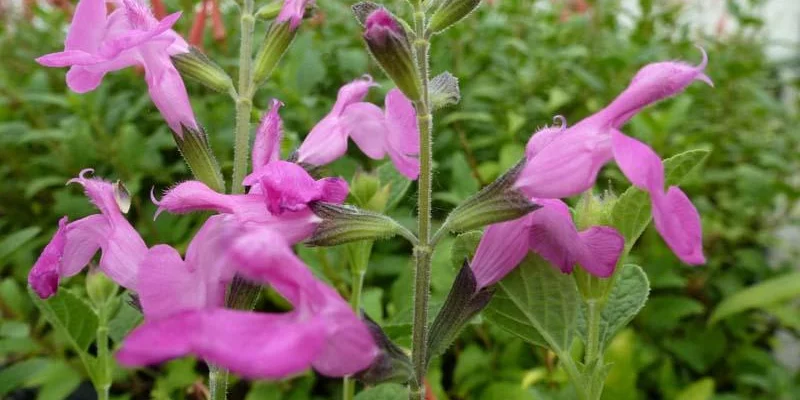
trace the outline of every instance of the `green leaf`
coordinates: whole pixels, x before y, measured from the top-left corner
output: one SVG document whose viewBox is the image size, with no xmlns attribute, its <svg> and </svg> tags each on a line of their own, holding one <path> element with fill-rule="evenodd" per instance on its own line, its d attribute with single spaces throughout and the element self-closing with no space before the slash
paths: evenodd
<svg viewBox="0 0 800 400">
<path fill-rule="evenodd" d="M 647 275 L 638 265 L 628 264 L 623 267 L 617 280 L 609 295 L 600 317 L 600 327 L 599 331 L 600 351 L 609 343 L 616 333 L 627 325 L 641 310 L 647 301 L 650 289 Z M 585 315 L 580 321 L 580 330 L 581 334 L 585 339 L 586 335 Z"/>
<path fill-rule="evenodd" d="M 406 400 L 408 397 L 408 390 L 405 386 L 392 383 L 387 384 L 383 384 L 370 388 L 359 393 L 355 396 L 355 400 Z"/>
<path fill-rule="evenodd" d="M 477 230 L 463 233 L 457 236 L 454 241 L 451 251 L 451 263 L 454 270 L 458 270 L 463 264 L 465 260 L 472 260 L 478 245 L 482 237 L 482 232 Z"/>
<path fill-rule="evenodd" d="M 0 395 L 4 395 L 19 387 L 23 386 L 29 378 L 46 367 L 48 363 L 47 360 L 39 358 L 34 358 L 20 362 L 13 365 L 4 367 L 0 372 Z"/>
<path fill-rule="evenodd" d="M 644 231 L 651 220 L 651 203 L 647 193 L 631 185 L 618 199 L 611 212 L 612 225 L 625 237 L 626 251 L 629 251 Z M 684 152 L 664 160 L 665 179 L 667 185 L 678 185 L 698 166 L 702 163 L 709 154 L 709 150 L 698 149 Z"/>
<path fill-rule="evenodd" d="M 539 256 L 529 255 L 522 264 L 497 284 L 497 290 L 492 301 L 483 314 L 489 321 L 533 344 L 548 347 L 560 355 L 566 353 L 571 345 L 577 323 L 580 300 L 577 288 L 571 276 L 562 273 Z"/>
<path fill-rule="evenodd" d="M 652 330 L 668 330 L 679 324 L 682 319 L 694 315 L 702 314 L 705 310 L 705 306 L 700 302 L 694 299 L 673 295 L 665 295 L 651 298 L 642 312 L 640 318 L 643 325 Z"/>
<path fill-rule="evenodd" d="M 402 201 L 411 185 L 411 181 L 397 171 L 392 163 L 385 163 L 377 168 L 377 172 L 381 186 L 389 185 L 389 201 L 386 207 L 386 212 L 396 207 L 400 201 Z"/>
<path fill-rule="evenodd" d="M 13 233 L 3 238 L 0 242 L 0 260 L 4 260 L 11 254 L 36 236 L 41 230 L 39 227 L 29 227 Z"/>
<path fill-rule="evenodd" d="M 680 392 L 675 399 L 678 400 L 710 400 L 714 394 L 715 386 L 715 381 L 711 378 L 704 378 L 693 383 Z"/>
<path fill-rule="evenodd" d="M 94 341 L 98 325 L 98 318 L 90 306 L 67 289 L 61 288 L 55 296 L 45 300 L 40 299 L 33 291 L 29 289 L 29 295 L 45 317 L 58 333 L 64 337 L 80 357 L 90 377 L 94 376 L 95 358 L 87 353 L 88 346 Z"/>
<path fill-rule="evenodd" d="M 109 337 L 116 343 L 121 343 L 125 336 L 139 324 L 143 319 L 141 312 L 131 306 L 127 301 L 123 301 L 114 317 L 109 322 Z"/>
<path fill-rule="evenodd" d="M 800 272 L 797 272 L 773 278 L 735 293 L 731 296 L 727 297 L 719 304 L 710 317 L 709 323 L 713 324 L 729 316 L 748 309 L 757 308 L 765 308 L 780 302 L 800 296 Z"/>
</svg>

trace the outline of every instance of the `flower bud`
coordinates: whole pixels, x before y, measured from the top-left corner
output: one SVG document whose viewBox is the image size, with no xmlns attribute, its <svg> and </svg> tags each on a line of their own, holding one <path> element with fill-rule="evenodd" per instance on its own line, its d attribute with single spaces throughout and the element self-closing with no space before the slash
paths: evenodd
<svg viewBox="0 0 800 400">
<path fill-rule="evenodd" d="M 524 165 L 524 159 L 499 178 L 468 199 L 452 211 L 445 222 L 445 228 L 452 232 L 463 232 L 500 222 L 517 219 L 540 207 L 534 203 L 521 191 L 513 187 L 516 180 Z"/>
<path fill-rule="evenodd" d="M 363 37 L 371 54 L 387 75 L 410 100 L 415 101 L 421 99 L 421 90 L 419 86 L 419 79 L 409 40 L 405 29 L 395 16 L 388 12 L 385 8 L 381 7 L 371 12 L 365 21 L 365 31 Z"/>
<path fill-rule="evenodd" d="M 99 307 L 108 304 L 110 300 L 114 298 L 117 292 L 118 288 L 117 284 L 100 271 L 94 271 L 87 275 L 86 284 L 87 294 L 94 305 Z"/>
<path fill-rule="evenodd" d="M 428 27 L 428 31 L 433 34 L 439 33 L 463 19 L 476 9 L 480 4 L 481 0 L 444 0 L 432 15 Z"/>
<path fill-rule="evenodd" d="M 217 192 L 222 193 L 225 189 L 224 181 L 220 171 L 220 168 L 213 154 L 204 131 L 188 128 L 184 124 L 182 137 L 173 133 L 174 138 L 183 157 L 195 177 Z"/>
<path fill-rule="evenodd" d="M 279 0 L 276 0 L 262 6 L 254 13 L 255 17 L 259 19 L 266 20 L 272 20 L 276 18 L 279 14 L 282 8 L 283 1 Z"/>
<path fill-rule="evenodd" d="M 177 54 L 172 56 L 172 61 L 175 66 L 183 77 L 189 79 L 196 81 L 213 90 L 220 92 L 227 92 L 233 89 L 233 84 L 229 75 L 203 53 L 192 47 L 189 52 Z"/>
<path fill-rule="evenodd" d="M 314 233 L 305 243 L 312 246 L 330 246 L 362 240 L 374 240 L 388 238 L 400 233 L 406 236 L 410 235 L 407 230 L 392 219 L 384 215 L 355 208 L 351 206 L 345 206 L 322 202 L 311 203 L 311 210 L 322 219 Z"/>
<path fill-rule="evenodd" d="M 474 316 L 487 306 L 494 293 L 492 288 L 479 288 L 478 284 L 469 262 L 465 261 L 453 284 L 446 300 L 431 326 L 428 341 L 428 360 L 443 354 L 450 345 L 460 331 L 469 321 Z"/>
<path fill-rule="evenodd" d="M 458 81 L 458 79 L 449 72 L 445 72 L 433 78 L 430 82 L 430 99 L 433 109 L 438 109 L 457 104 L 460 100 L 460 91 Z"/>
<path fill-rule="evenodd" d="M 381 185 L 380 179 L 375 174 L 359 173 L 354 178 L 351 184 L 351 189 L 350 193 L 353 198 L 355 205 L 363 209 L 375 212 L 383 212 L 386 210 L 391 188 L 387 185 Z"/>
<path fill-rule="evenodd" d="M 392 342 L 378 324 L 369 318 L 366 314 L 362 313 L 362 319 L 378 347 L 380 352 L 371 365 L 366 369 L 354 375 L 356 379 L 367 385 L 373 385 L 392 382 L 397 383 L 405 383 L 412 379 L 413 375 L 413 368 L 409 357 L 404 353 L 402 349 Z"/>
<path fill-rule="evenodd" d="M 277 21 L 272 24 L 262 45 L 255 59 L 253 70 L 254 81 L 257 86 L 263 84 L 270 75 L 294 39 L 296 34 L 296 29 L 291 22 L 279 22 Z"/>
</svg>

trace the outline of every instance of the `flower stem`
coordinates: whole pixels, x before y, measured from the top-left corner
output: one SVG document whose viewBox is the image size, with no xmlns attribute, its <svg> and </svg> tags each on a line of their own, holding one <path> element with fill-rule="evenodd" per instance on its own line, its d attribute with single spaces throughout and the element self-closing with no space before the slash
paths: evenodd
<svg viewBox="0 0 800 400">
<path fill-rule="evenodd" d="M 250 132 L 250 116 L 252 108 L 253 86 L 252 70 L 253 56 L 253 36 L 255 21 L 253 13 L 254 4 L 253 0 L 244 0 L 241 16 L 241 35 L 239 61 L 238 97 L 236 101 L 236 123 L 234 145 L 234 165 L 231 186 L 231 191 L 238 194 L 244 192 L 243 179 L 247 175 Z"/>
<path fill-rule="evenodd" d="M 209 382 L 210 400 L 225 400 L 227 397 L 228 371 L 213 365 L 209 365 Z"/>
<path fill-rule="evenodd" d="M 365 273 L 365 269 L 353 268 L 351 293 L 350 298 L 350 303 L 355 313 L 359 313 L 361 306 L 361 298 Z M 345 376 L 343 383 L 343 400 L 354 400 L 356 382 L 350 376 Z"/>
<path fill-rule="evenodd" d="M 430 287 L 430 269 L 431 255 L 433 250 L 430 236 L 431 222 L 432 150 L 432 119 L 429 95 L 429 59 L 428 54 L 430 43 L 426 34 L 426 18 L 423 2 L 417 1 L 414 7 L 414 22 L 416 37 L 414 41 L 414 50 L 422 91 L 422 98 L 415 103 L 420 132 L 420 173 L 418 183 L 418 231 L 419 243 L 414 250 L 415 261 L 414 282 L 414 307 L 412 337 L 412 361 L 414 368 L 414 379 L 410 383 L 409 400 L 420 400 L 425 398 L 424 379 L 427 368 L 428 302 Z"/>
<path fill-rule="evenodd" d="M 96 333 L 97 358 L 99 367 L 97 373 L 95 386 L 98 396 L 98 400 L 109 400 L 109 394 L 112 381 L 112 370 L 113 366 L 110 353 L 109 354 L 108 326 L 109 314 L 108 316 L 109 307 L 107 303 L 98 308 L 98 327 Z"/>
</svg>

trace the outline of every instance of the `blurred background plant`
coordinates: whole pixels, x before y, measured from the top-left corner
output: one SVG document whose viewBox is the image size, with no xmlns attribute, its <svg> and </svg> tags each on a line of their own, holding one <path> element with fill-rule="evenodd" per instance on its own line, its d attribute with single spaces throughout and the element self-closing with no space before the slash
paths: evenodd
<svg viewBox="0 0 800 400">
<path fill-rule="evenodd" d="M 444 217 L 448 210 L 520 159 L 530 133 L 559 114 L 574 122 L 598 109 L 624 87 L 631 75 L 644 63 L 667 59 L 698 60 L 697 43 L 710 53 L 709 73 L 717 87 L 711 91 L 690 87 L 686 94 L 636 116 L 624 131 L 649 143 L 664 157 L 695 146 L 713 150 L 700 172 L 684 187 L 702 213 L 708 265 L 694 269 L 681 265 L 652 231 L 645 234 L 634 254 L 649 276 L 653 290 L 646 308 L 630 327 L 614 339 L 609 357 L 614 364 L 604 399 L 684 399 L 689 400 L 800 399 L 800 266 L 797 262 L 800 234 L 800 119 L 790 111 L 800 105 L 795 93 L 799 85 L 784 71 L 798 71 L 800 60 L 770 61 L 762 21 L 751 9 L 764 1 L 726 1 L 727 10 L 737 29 L 722 36 L 701 34 L 684 19 L 686 8 L 676 1 L 569 1 L 493 0 L 482 6 L 475 17 L 437 37 L 431 62 L 435 74 L 446 68 L 461 80 L 462 102 L 437 118 L 435 216 Z M 98 175 L 123 180 L 134 195 L 131 217 L 150 245 L 161 242 L 185 244 L 201 219 L 163 215 L 152 221 L 155 209 L 148 196 L 190 176 L 165 125 L 147 97 L 144 84 L 132 69 L 109 75 L 97 91 L 79 96 L 66 90 L 63 71 L 38 67 L 32 59 L 60 47 L 71 8 L 70 4 L 26 2 L 29 19 L 12 17 L 8 2 L 2 7 L 8 19 L 0 28 L 0 317 L 0 397 L 12 399 L 86 399 L 95 398 L 79 360 L 43 320 L 27 293 L 26 275 L 60 216 L 80 217 L 92 211 L 79 190 L 63 184 L 85 167 L 95 167 Z M 301 33 L 255 106 L 261 111 L 273 96 L 286 103 L 284 119 L 291 146 L 328 111 L 340 85 L 366 72 L 382 77 L 365 52 L 347 1 L 320 1 L 315 15 Z M 567 399 L 564 373 L 553 366 L 553 356 L 487 324 L 477 323 L 466 330 L 428 377 L 437 399 Z M 401 342 L 409 333 L 409 264 L 401 241 L 376 244 L 366 280 L 365 309 Z M 116 371 L 112 391 L 118 399 L 205 398 L 204 365 L 186 358 L 155 369 Z M 192 39 L 225 68 L 235 69 L 236 35 L 220 35 L 217 26 L 235 26 L 233 4 L 221 3 L 220 22 L 214 22 L 218 2 L 166 1 L 167 11 L 185 10 L 177 29 Z M 188 82 L 193 104 L 227 176 L 232 166 L 233 110 L 224 97 Z M 230 398 L 259 399 L 337 398 L 339 381 L 308 375 L 280 383 L 235 383 Z M 346 281 L 348 271 L 343 250 L 304 250 L 303 257 L 334 284 Z M 460 247 L 451 240 L 437 248 L 433 269 L 433 302 L 442 301 L 456 272 L 448 253 Z M 332 171 L 350 179 L 359 171 L 374 169 L 369 160 L 355 155 L 334 163 Z M 117 340 L 136 322 L 136 314 L 125 305 L 112 322 L 112 339 Z M 619 172 L 608 168 L 602 180 L 612 195 L 627 187 Z M 412 217 L 414 203 L 404 200 L 391 213 L 400 219 Z M 378 103 L 390 86 L 386 81 L 370 98 Z M 78 276 L 68 284 L 76 294 L 86 290 Z M 209 21 L 197 22 L 200 9 Z M 268 294 L 261 307 L 275 302 Z"/>
</svg>

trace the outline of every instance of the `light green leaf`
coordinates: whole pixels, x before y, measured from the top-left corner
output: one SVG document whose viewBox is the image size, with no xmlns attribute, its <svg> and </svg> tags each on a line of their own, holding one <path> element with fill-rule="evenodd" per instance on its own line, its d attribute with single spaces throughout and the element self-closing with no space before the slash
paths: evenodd
<svg viewBox="0 0 800 400">
<path fill-rule="evenodd" d="M 123 301 L 114 317 L 109 322 L 109 337 L 116 343 L 121 343 L 125 336 L 139 324 L 143 319 L 141 312 L 131 306 L 127 301 Z"/>
<path fill-rule="evenodd" d="M 800 272 L 797 272 L 773 278 L 735 293 L 722 301 L 717 307 L 712 314 L 709 322 L 713 324 L 729 316 L 748 309 L 757 308 L 765 308 L 780 302 L 800 296 Z"/>
<path fill-rule="evenodd" d="M 451 250 L 451 262 L 453 269 L 458 270 L 461 268 L 465 260 L 472 260 L 478 245 L 482 237 L 482 232 L 477 230 L 463 233 L 457 236 L 454 241 Z"/>
<path fill-rule="evenodd" d="M 406 400 L 408 397 L 408 389 L 402 385 L 392 383 L 388 384 L 383 384 L 370 388 L 359 393 L 355 396 L 355 400 Z"/>
<path fill-rule="evenodd" d="M 612 225 L 625 237 L 626 250 L 630 250 L 646 228 L 651 219 L 651 206 L 649 196 L 643 191 L 632 186 L 622 194 L 614 205 L 611 214 Z M 709 150 L 698 149 L 684 152 L 664 160 L 665 177 L 667 185 L 678 185 L 698 166 L 702 163 L 709 154 Z"/>
<path fill-rule="evenodd" d="M 0 242 L 0 260 L 4 260 L 11 254 L 37 235 L 42 230 L 38 227 L 30 227 L 18 231 L 4 237 Z"/>
<path fill-rule="evenodd" d="M 497 284 L 497 290 L 492 301 L 483 314 L 491 322 L 531 343 L 550 348 L 558 354 L 566 354 L 571 344 L 577 323 L 580 300 L 576 285 L 571 276 L 562 273 L 540 257 L 535 255 L 529 255 L 518 268 Z"/>
<path fill-rule="evenodd" d="M 611 340 L 618 331 L 626 326 L 641 310 L 647 301 L 650 289 L 646 273 L 637 265 L 628 264 L 623 267 L 617 280 L 609 295 L 600 317 L 599 339 L 601 351 Z M 582 337 L 586 337 L 585 317 L 580 319 L 580 330 Z"/>
<path fill-rule="evenodd" d="M 32 358 L 3 368 L 0 372 L 0 397 L 19 387 L 23 386 L 29 378 L 46 367 L 48 363 L 47 359 L 37 358 Z"/>
<path fill-rule="evenodd" d="M 678 394 L 675 399 L 678 400 L 710 400 L 714 394 L 715 386 L 715 381 L 711 378 L 704 378 L 693 383 Z"/>
<path fill-rule="evenodd" d="M 411 181 L 397 171 L 392 163 L 385 163 L 377 168 L 377 172 L 381 186 L 389 185 L 389 200 L 386 206 L 386 212 L 396 207 L 400 201 L 402 201 L 411 185 Z"/>
</svg>

